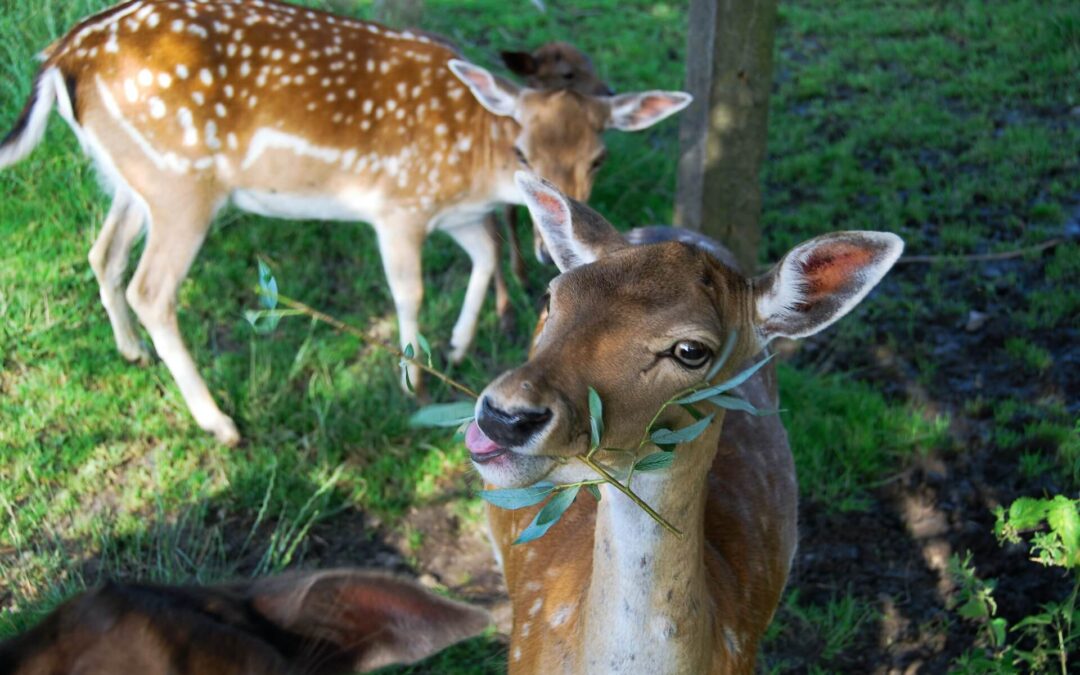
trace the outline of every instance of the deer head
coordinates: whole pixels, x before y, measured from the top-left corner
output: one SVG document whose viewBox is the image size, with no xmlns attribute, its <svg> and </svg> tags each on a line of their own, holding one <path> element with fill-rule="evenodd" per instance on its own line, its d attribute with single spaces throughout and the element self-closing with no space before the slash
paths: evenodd
<svg viewBox="0 0 1080 675">
<path fill-rule="evenodd" d="M 434 595 L 412 583 L 379 573 L 338 570 L 295 574 L 218 587 L 174 587 L 110 583 L 68 601 L 28 633 L 0 645 L 0 675 L 46 675 L 56 673 L 103 675 L 123 673 L 190 675 L 217 675 L 368 672 L 391 664 L 416 662 L 454 643 L 480 633 L 491 623 L 487 612 Z"/>
<path fill-rule="evenodd" d="M 597 171 L 607 157 L 601 134 L 608 128 L 629 131 L 645 129 L 682 110 L 692 101 L 691 95 L 683 92 L 652 91 L 626 94 L 612 97 L 585 95 L 572 90 L 544 90 L 522 89 L 493 75 L 481 67 L 459 60 L 452 60 L 449 67 L 487 110 L 497 115 L 514 119 L 521 126 L 513 147 L 521 166 L 541 175 L 577 200 L 588 200 Z"/>
<path fill-rule="evenodd" d="M 633 247 L 595 211 L 560 194 L 551 184 L 523 173 L 516 177 L 535 222 L 561 273 L 550 283 L 547 307 L 537 325 L 530 361 L 491 382 L 478 402 L 473 458 L 486 481 L 502 486 L 531 484 L 547 475 L 578 471 L 560 460 L 587 452 L 589 440 L 587 387 L 596 388 L 605 403 L 605 446 L 624 447 L 637 441 L 654 412 L 671 396 L 701 380 L 731 332 L 740 336 L 726 371 L 743 363 L 775 337 L 805 337 L 825 328 L 852 309 L 884 275 L 902 251 L 902 241 L 892 233 L 842 232 L 817 237 L 794 248 L 769 273 L 749 279 L 698 247 L 679 242 Z M 675 408 L 671 415 L 686 415 Z"/>
</svg>

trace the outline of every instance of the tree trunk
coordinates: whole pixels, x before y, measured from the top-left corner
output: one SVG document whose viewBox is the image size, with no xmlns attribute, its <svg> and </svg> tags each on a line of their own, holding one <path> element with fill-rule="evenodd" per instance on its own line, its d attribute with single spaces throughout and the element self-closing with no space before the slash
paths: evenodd
<svg viewBox="0 0 1080 675">
<path fill-rule="evenodd" d="M 680 131 L 680 155 L 675 224 L 703 232 L 728 246 L 748 273 L 755 270 L 761 237 L 760 220 L 762 201 L 760 170 L 765 157 L 768 103 L 771 84 L 777 0 L 691 0 L 687 52 L 687 85 L 696 102 L 682 115 Z"/>
</svg>

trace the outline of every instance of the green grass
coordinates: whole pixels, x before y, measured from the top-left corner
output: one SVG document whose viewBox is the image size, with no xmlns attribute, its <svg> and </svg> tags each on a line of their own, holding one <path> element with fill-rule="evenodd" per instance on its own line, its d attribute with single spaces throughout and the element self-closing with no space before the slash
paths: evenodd
<svg viewBox="0 0 1080 675">
<path fill-rule="evenodd" d="M 0 587 L 11 593 L 0 610 L 0 637 L 22 629 L 67 595 L 106 574 L 201 582 L 319 562 L 307 529 L 363 511 L 392 529 L 410 508 L 464 499 L 463 518 L 478 519 L 463 449 L 446 434 L 413 430 L 404 422 L 416 404 L 400 393 L 393 359 L 349 336 L 291 318 L 269 337 L 256 336 L 242 316 L 255 305 L 256 259 L 272 265 L 282 290 L 382 338 L 393 337 L 394 317 L 371 230 L 363 225 L 282 222 L 228 212 L 214 231 L 179 296 L 182 331 L 219 404 L 238 421 L 246 443 L 225 451 L 194 426 L 164 365 L 134 368 L 118 357 L 86 258 L 108 203 L 69 131 L 54 117 L 45 143 L 30 159 L 0 176 Z M 1080 71 L 1080 13 L 1074 3 L 1012 0 L 1002 3 L 816 0 L 781 6 L 765 187 L 765 258 L 773 259 L 804 238 L 839 228 L 896 230 L 918 254 L 989 252 L 1034 243 L 1058 232 L 1080 196 L 1080 127 L 1067 112 L 1079 105 L 1075 73 Z M 428 1 L 423 26 L 455 39 L 470 58 L 497 69 L 497 51 L 564 38 L 586 50 L 615 89 L 677 88 L 683 79 L 685 7 L 679 3 L 591 0 L 536 13 L 528 3 Z M 945 419 L 883 396 L 844 373 L 822 377 L 783 366 L 780 389 L 804 496 L 842 510 L 863 508 L 874 485 L 903 469 L 906 456 L 943 444 Z M 671 220 L 678 124 L 668 122 L 649 132 L 607 135 L 612 161 L 600 174 L 592 203 L 621 228 Z M 935 314 L 961 321 L 970 307 L 942 289 L 950 270 L 933 266 L 926 278 L 877 293 L 851 318 L 830 329 L 829 340 L 911 347 L 922 384 L 937 377 L 933 351 L 920 342 L 921 326 Z M 5 3 L 0 26 L 0 121 L 10 125 L 28 93 L 36 51 L 105 1 Z M 1001 444 L 1026 448 L 1017 465 L 1034 474 L 1054 463 L 1080 485 L 1080 430 L 1057 399 L 987 404 L 1001 420 Z M 1080 246 L 1072 243 L 1056 248 L 1029 296 L 1015 311 L 1020 330 L 1065 330 L 1080 310 Z M 427 296 L 420 321 L 426 335 L 443 351 L 465 290 L 467 259 L 446 237 L 436 234 L 424 248 Z M 502 335 L 488 306 L 471 357 L 453 376 L 477 387 L 523 358 L 534 314 L 532 297 L 514 285 L 517 335 Z M 831 656 L 850 647 L 848 627 L 872 624 L 872 614 L 840 597 L 805 609 L 789 598 L 774 631 L 816 630 Z M 422 668 L 447 673 L 502 672 L 503 648 L 483 637 L 444 654 Z M 1046 346 L 1018 334 L 1019 346 L 1000 350 L 1034 378 L 1054 372 Z M 983 298 L 995 298 L 1017 280 L 972 276 Z M 879 322 L 900 315 L 906 325 L 880 336 Z M 370 15 L 370 3 L 339 0 L 334 4 Z M 552 274 L 532 265 L 534 287 Z M 423 533 L 405 533 L 414 548 L 424 545 Z"/>
</svg>

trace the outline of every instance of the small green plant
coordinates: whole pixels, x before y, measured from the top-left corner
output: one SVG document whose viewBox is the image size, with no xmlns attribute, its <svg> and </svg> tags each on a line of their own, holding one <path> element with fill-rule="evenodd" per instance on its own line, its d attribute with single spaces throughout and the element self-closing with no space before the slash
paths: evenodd
<svg viewBox="0 0 1080 675">
<path fill-rule="evenodd" d="M 949 571 L 958 585 L 956 611 L 961 617 L 979 624 L 986 648 L 966 652 L 954 664 L 961 673 L 1059 672 L 1064 675 L 1069 672 L 1071 655 L 1080 647 L 1080 610 L 1076 604 L 1080 583 L 1080 501 L 1058 495 L 1048 499 L 1022 498 L 1015 501 L 1007 508 L 997 507 L 994 533 L 1002 543 L 1015 544 L 1024 542 L 1023 535 L 1030 533 L 1030 548 L 1033 561 L 1049 567 L 1057 567 L 1071 571 L 1073 579 L 1072 590 L 1063 601 L 1044 604 L 1038 613 L 1025 617 L 1010 627 L 1005 618 L 997 616 L 997 605 L 993 597 L 996 581 L 977 578 L 969 552 L 962 561 L 955 554 L 950 560 Z"/>
</svg>

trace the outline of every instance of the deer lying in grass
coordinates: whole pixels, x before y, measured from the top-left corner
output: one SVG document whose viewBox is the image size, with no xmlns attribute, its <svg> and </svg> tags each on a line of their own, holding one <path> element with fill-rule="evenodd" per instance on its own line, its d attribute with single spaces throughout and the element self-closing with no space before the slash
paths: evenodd
<svg viewBox="0 0 1080 675">
<path fill-rule="evenodd" d="M 70 600 L 25 634 L 0 644 L 0 675 L 284 675 L 288 673 L 337 674 L 371 671 L 388 665 L 413 663 L 484 631 L 492 621 L 485 611 L 439 597 L 410 582 L 377 573 L 337 570 L 294 574 L 244 583 L 211 587 L 178 587 L 110 583 Z"/>
<path fill-rule="evenodd" d="M 24 158 L 41 139 L 54 104 L 98 166 L 114 194 L 113 206 L 89 256 L 120 352 L 132 362 L 149 359 L 128 316 L 132 308 L 173 376 L 197 424 L 227 444 L 240 439 L 234 422 L 218 408 L 178 332 L 175 295 L 219 210 L 228 202 L 245 211 L 284 218 L 369 221 L 374 227 L 398 317 L 401 345 L 414 343 L 423 292 L 420 259 L 422 241 L 436 228 L 447 233 L 469 254 L 473 266 L 462 309 L 450 339 L 452 361 L 465 357 L 495 265 L 493 245 L 483 217 L 496 203 L 521 201 L 511 175 L 526 163 L 576 197 L 586 198 L 603 152 L 603 129 L 639 130 L 680 111 L 691 99 L 686 93 L 656 91 L 607 97 L 519 89 L 464 61 L 438 40 L 269 0 L 130 0 L 85 20 L 45 51 L 32 93 L 16 126 L 0 145 L 0 169 Z M 132 244 L 144 228 L 148 233 L 145 250 L 125 293 L 122 278 Z"/>
<path fill-rule="evenodd" d="M 552 42 L 531 51 L 503 51 L 499 54 L 505 66 L 512 72 L 525 79 L 526 86 L 534 90 L 549 91 L 568 90 L 586 96 L 611 96 L 615 93 L 597 74 L 590 58 L 583 52 L 566 42 Z M 521 284 L 525 284 L 525 269 L 518 232 L 518 210 L 513 206 L 506 206 L 503 211 L 513 274 Z M 496 264 L 495 276 L 497 311 L 504 329 L 509 329 L 513 318 L 509 313 L 509 296 L 500 264 Z M 534 228 L 534 251 L 538 260 L 546 264 L 551 262 L 543 248 L 542 239 Z M 498 252 L 501 248 L 497 232 L 497 222 L 494 214 L 488 214 L 488 226 L 496 245 L 496 260 L 502 259 Z"/>
<path fill-rule="evenodd" d="M 715 383 L 731 377 L 777 336 L 804 337 L 822 330 L 852 309 L 888 271 L 904 247 L 896 235 L 876 232 L 840 232 L 817 237 L 794 248 L 770 272 L 751 279 L 698 247 L 677 241 L 631 247 L 602 217 L 527 173 L 517 177 L 531 213 L 561 273 L 550 285 L 549 306 L 540 318 L 528 362 L 496 378 L 482 393 L 466 438 L 473 462 L 489 487 L 525 487 L 543 479 L 562 484 L 598 478 L 591 469 L 573 459 L 590 451 L 589 386 L 598 392 L 603 403 L 603 436 L 594 459 L 622 476 L 638 457 L 605 448 L 635 448 L 657 410 L 680 392 L 702 382 L 732 331 L 738 337 L 730 357 L 713 377 Z M 538 509 L 503 510 L 489 506 L 489 525 L 503 567 L 513 610 L 510 673 L 753 673 L 757 647 L 781 597 L 796 546 L 797 486 L 793 460 L 779 415 L 758 417 L 720 410 L 700 437 L 679 446 L 668 470 L 634 474 L 633 490 L 683 532 L 681 538 L 669 533 L 622 493 L 603 483 L 599 503 L 584 492 L 540 540 L 512 546 Z M 777 409 L 776 374 L 767 366 L 738 388 L 740 396 L 762 410 Z M 677 405 L 665 408 L 656 425 L 676 430 L 694 421 Z"/>
</svg>

